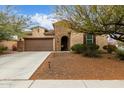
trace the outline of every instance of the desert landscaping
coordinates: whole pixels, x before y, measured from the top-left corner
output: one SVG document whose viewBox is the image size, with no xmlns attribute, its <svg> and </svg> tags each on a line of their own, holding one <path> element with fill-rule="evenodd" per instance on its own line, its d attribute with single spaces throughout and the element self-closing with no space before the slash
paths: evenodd
<svg viewBox="0 0 124 93">
<path fill-rule="evenodd" d="M 123 64 L 124 66 L 124 61 L 122 61 L 116 58 L 114 54 L 101 54 L 103 55 L 99 58 L 94 58 L 84 57 L 81 55 L 68 52 L 51 53 L 45 61 L 41 65 L 31 77 L 30 79 L 32 80 L 45 79 L 61 79 L 80 80 L 114 80 L 120 80 L 124 79 L 124 69 Z"/>
</svg>

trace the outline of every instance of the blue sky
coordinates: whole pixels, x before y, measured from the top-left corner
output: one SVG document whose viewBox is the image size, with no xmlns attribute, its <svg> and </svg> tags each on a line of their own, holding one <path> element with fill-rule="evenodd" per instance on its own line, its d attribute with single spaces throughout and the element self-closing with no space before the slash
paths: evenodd
<svg viewBox="0 0 124 93">
<path fill-rule="evenodd" d="M 53 29 L 53 23 L 57 21 L 55 16 L 54 9 L 55 11 L 55 6 L 53 5 L 16 5 L 15 7 L 17 8 L 15 8 L 18 14 L 27 15 L 31 17 L 31 20 L 34 24 L 34 26 L 40 26 L 44 27 L 48 29 Z M 1 7 L 4 7 L 2 6 L 0 6 L 0 9 L 1 11 Z"/>
<path fill-rule="evenodd" d="M 39 13 L 46 14 L 50 14 L 54 12 L 54 10 L 55 6 L 53 5 L 17 5 L 16 7 L 18 11 L 19 9 L 19 13 L 24 14 L 30 15 L 31 13 L 31 15 L 34 14 Z"/>
<path fill-rule="evenodd" d="M 53 25 L 51 25 L 55 22 L 56 22 L 54 11 L 55 10 L 55 6 L 53 5 L 17 5 L 16 8 L 17 9 L 19 14 L 30 15 L 31 17 L 31 21 L 34 22 L 35 26 L 40 26 L 44 27 L 48 29 L 53 29 Z"/>
</svg>

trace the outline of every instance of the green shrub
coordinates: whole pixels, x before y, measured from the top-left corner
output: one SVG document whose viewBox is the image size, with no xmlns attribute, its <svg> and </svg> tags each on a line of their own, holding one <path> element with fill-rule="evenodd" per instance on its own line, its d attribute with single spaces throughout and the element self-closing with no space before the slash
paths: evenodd
<svg viewBox="0 0 124 93">
<path fill-rule="evenodd" d="M 83 53 L 84 56 L 91 57 L 99 57 L 100 56 L 100 52 L 98 51 L 99 47 L 99 46 L 95 44 L 90 44 L 92 45 L 86 45 L 85 50 Z"/>
<path fill-rule="evenodd" d="M 97 50 L 99 49 L 99 45 L 93 44 L 89 44 L 91 45 L 85 45 L 85 47 L 86 49 Z"/>
<path fill-rule="evenodd" d="M 100 53 L 98 50 L 99 48 L 99 46 L 95 44 L 86 45 L 84 44 L 76 44 L 72 46 L 71 49 L 73 51 L 76 53 L 81 53 L 85 56 L 90 57 L 98 57 Z"/>
<path fill-rule="evenodd" d="M 124 60 L 124 49 L 122 49 L 118 48 L 116 51 L 117 56 L 120 60 Z"/>
<path fill-rule="evenodd" d="M 84 45 L 82 44 L 76 44 L 72 46 L 71 49 L 73 51 L 76 53 L 82 53 L 84 49 Z"/>
<path fill-rule="evenodd" d="M 104 48 L 103 49 L 107 51 L 107 52 L 111 54 L 113 52 L 118 48 L 114 45 L 106 45 L 102 47 Z"/>
<path fill-rule="evenodd" d="M 8 48 L 4 46 L 0 46 L 0 53 L 2 53 L 8 49 Z"/>
<path fill-rule="evenodd" d="M 90 49 L 86 50 L 83 54 L 84 56 L 91 57 L 100 57 L 100 53 L 99 50 L 91 50 Z"/>
</svg>

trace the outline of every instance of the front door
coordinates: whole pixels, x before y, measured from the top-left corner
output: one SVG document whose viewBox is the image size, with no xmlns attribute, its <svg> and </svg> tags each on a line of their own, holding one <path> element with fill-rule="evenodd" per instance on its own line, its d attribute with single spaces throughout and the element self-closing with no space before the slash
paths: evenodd
<svg viewBox="0 0 124 93">
<path fill-rule="evenodd" d="M 67 51 L 68 49 L 68 37 L 67 36 L 63 36 L 61 39 L 61 51 Z"/>
</svg>

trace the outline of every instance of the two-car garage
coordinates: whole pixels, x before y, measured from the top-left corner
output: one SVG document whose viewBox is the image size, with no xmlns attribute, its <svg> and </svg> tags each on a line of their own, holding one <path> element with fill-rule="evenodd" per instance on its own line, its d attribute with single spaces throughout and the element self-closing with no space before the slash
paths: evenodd
<svg viewBox="0 0 124 93">
<path fill-rule="evenodd" d="M 53 51 L 54 49 L 53 50 L 54 46 L 54 38 L 52 37 L 45 37 L 43 38 L 24 38 L 24 51 Z"/>
</svg>

